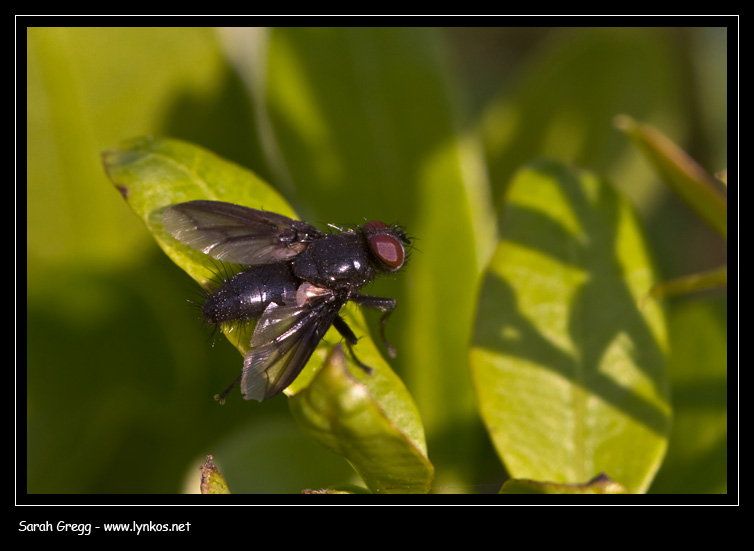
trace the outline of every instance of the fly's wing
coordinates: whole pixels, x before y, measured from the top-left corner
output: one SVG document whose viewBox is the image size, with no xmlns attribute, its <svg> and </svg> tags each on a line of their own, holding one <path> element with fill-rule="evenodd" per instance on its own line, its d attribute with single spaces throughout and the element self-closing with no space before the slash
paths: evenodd
<svg viewBox="0 0 754 551">
<path fill-rule="evenodd" d="M 279 393 L 289 386 L 305 366 L 318 344 L 334 321 L 345 302 L 329 294 L 312 300 L 302 305 L 295 304 L 279 306 L 273 302 L 267 308 L 258 322 L 251 340 L 251 348 L 245 357 L 241 383 L 241 390 L 246 399 L 265 400 Z"/>
<path fill-rule="evenodd" d="M 320 231 L 304 222 L 294 220 L 278 214 L 249 208 L 224 202 L 197 200 L 171 206 L 164 211 L 162 218 L 165 228 L 180 242 L 223 262 L 250 265 L 274 263 L 289 260 L 302 252 L 313 238 L 322 235 Z"/>
</svg>

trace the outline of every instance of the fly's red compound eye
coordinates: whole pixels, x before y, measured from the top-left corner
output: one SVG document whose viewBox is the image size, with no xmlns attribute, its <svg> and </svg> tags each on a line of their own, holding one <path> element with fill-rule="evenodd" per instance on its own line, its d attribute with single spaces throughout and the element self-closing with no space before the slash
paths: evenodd
<svg viewBox="0 0 754 551">
<path fill-rule="evenodd" d="M 369 244 L 372 250 L 379 259 L 385 264 L 394 270 L 398 269 L 403 265 L 405 257 L 404 249 L 399 240 L 392 236 L 378 233 L 369 238 Z"/>
<path fill-rule="evenodd" d="M 369 246 L 374 254 L 388 267 L 392 270 L 398 270 L 406 259 L 406 253 L 403 249 L 403 243 L 396 237 L 387 233 L 383 233 L 383 230 L 389 230 L 390 226 L 383 222 L 373 221 L 364 224 L 364 230 L 367 235 L 372 232 L 379 232 L 369 236 Z"/>
</svg>

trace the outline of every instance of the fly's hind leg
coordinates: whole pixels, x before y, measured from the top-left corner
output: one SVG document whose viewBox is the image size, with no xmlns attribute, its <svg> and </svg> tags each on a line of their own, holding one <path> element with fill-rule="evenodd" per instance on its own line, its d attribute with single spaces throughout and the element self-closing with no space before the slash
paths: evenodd
<svg viewBox="0 0 754 551">
<path fill-rule="evenodd" d="M 230 391 L 233 387 L 241 381 L 242 375 L 240 375 L 220 394 L 216 394 L 213 398 L 221 404 L 219 405 L 224 405 L 226 396 Z"/>
</svg>

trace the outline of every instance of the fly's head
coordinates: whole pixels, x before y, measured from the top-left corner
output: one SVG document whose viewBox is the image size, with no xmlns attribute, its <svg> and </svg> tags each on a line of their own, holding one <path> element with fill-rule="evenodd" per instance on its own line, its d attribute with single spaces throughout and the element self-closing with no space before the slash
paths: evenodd
<svg viewBox="0 0 754 551">
<path fill-rule="evenodd" d="M 406 248 L 412 244 L 404 230 L 398 226 L 391 226 L 379 221 L 369 221 L 364 224 L 363 231 L 365 237 L 376 268 L 384 272 L 396 272 L 403 267 L 407 259 L 407 253 Z"/>
</svg>

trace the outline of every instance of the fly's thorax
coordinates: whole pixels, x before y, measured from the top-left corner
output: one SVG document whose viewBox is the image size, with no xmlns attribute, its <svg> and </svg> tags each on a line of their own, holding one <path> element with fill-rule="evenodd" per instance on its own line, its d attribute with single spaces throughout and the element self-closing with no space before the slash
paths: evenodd
<svg viewBox="0 0 754 551">
<path fill-rule="evenodd" d="M 331 234 L 312 242 L 306 250 L 293 260 L 292 265 L 295 275 L 301 279 L 329 289 L 338 289 L 342 288 L 357 289 L 373 279 L 375 274 L 363 235 L 359 232 L 350 231 L 338 234 Z"/>
</svg>

